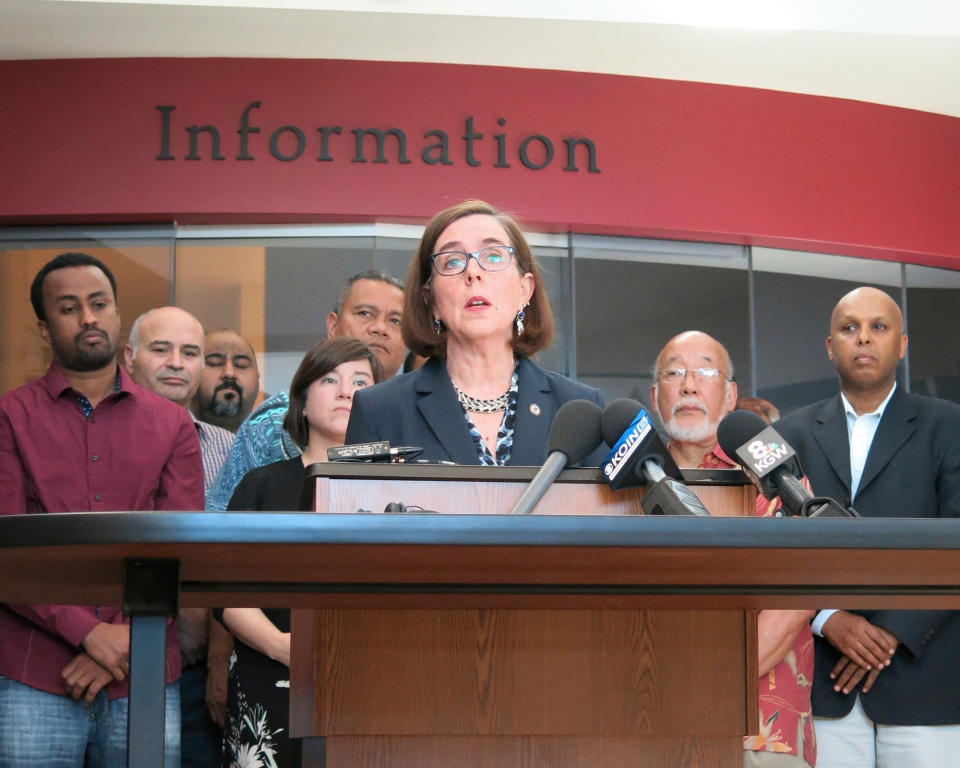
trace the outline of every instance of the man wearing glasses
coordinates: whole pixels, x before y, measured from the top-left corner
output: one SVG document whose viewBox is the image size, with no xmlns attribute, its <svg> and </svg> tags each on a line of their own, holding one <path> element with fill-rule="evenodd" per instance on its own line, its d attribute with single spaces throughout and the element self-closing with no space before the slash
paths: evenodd
<svg viewBox="0 0 960 768">
<path fill-rule="evenodd" d="M 737 384 L 733 380 L 733 366 L 725 347 L 708 335 L 699 331 L 687 331 L 672 338 L 658 355 L 654 370 L 654 382 L 651 389 L 651 404 L 663 421 L 670 440 L 668 448 L 679 467 L 732 468 L 739 466 L 723 455 L 717 443 L 717 426 L 726 414 L 733 409 L 737 400 Z"/>
<path fill-rule="evenodd" d="M 759 721 L 755 734 L 744 738 L 744 768 L 808 768 L 816 763 L 816 753 L 810 695 L 810 681 L 813 675 L 813 642 L 809 621 L 814 612 L 810 610 L 763 610 L 758 615 L 759 656 Z M 737 402 L 737 384 L 733 380 L 733 364 L 725 348 L 714 338 L 700 331 L 687 331 L 671 339 L 661 351 L 655 364 L 651 400 L 654 410 L 661 416 L 670 439 L 668 449 L 680 468 L 735 469 L 739 466 L 725 454 L 717 443 L 717 425 Z M 756 509 L 757 515 L 771 515 L 779 507 L 779 499 L 770 502 L 758 495 Z"/>
</svg>

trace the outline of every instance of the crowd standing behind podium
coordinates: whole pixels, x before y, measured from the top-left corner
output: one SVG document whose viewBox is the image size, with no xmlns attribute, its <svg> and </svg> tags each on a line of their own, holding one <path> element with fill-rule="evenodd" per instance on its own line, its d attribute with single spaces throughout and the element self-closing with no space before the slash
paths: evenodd
<svg viewBox="0 0 960 768">
<path fill-rule="evenodd" d="M 204 335 L 199 320 L 174 306 L 153 309 L 134 322 L 122 367 L 115 362 L 120 325 L 116 280 L 105 265 L 86 254 L 63 253 L 42 267 L 30 289 L 41 338 L 52 348 L 53 361 L 44 377 L 0 396 L 0 478 L 2 514 L 205 508 L 223 509 L 249 470 L 231 509 L 265 509 L 246 498 L 284 466 L 317 460 L 329 439 L 312 440 L 311 406 L 297 383 L 252 410 L 260 387 L 255 354 L 247 341 L 227 328 Z M 603 401 L 598 391 L 538 367 L 529 358 L 551 341 L 552 317 L 537 263 L 514 219 L 478 200 L 442 210 L 428 223 L 405 284 L 377 270 L 360 273 L 347 280 L 327 321 L 327 337 L 363 340 L 370 380 L 388 379 L 375 386 L 353 386 L 328 400 L 352 405 L 345 441 L 423 445 L 425 458 L 468 464 L 541 464 L 553 413 L 570 398 Z M 759 618 L 760 722 L 744 743 L 745 768 L 909 768 L 951 764 L 960 750 L 960 620 L 956 611 L 827 611 L 761 611 Z M 896 368 L 908 345 L 899 306 L 883 291 L 862 287 L 840 298 L 831 316 L 826 352 L 838 371 L 840 395 L 788 415 L 775 425 L 796 450 L 812 491 L 854 505 L 862 516 L 957 517 L 960 513 L 960 406 L 904 393 L 896 385 Z M 116 607 L 0 605 L 0 766 L 125 766 L 129 627 Z M 681 467 L 737 467 L 716 443 L 717 423 L 738 403 L 733 365 L 723 345 L 705 333 L 690 330 L 669 340 L 656 358 L 650 401 L 665 423 L 671 454 Z M 171 620 L 167 634 L 166 766 L 187 765 L 238 765 L 236 749 L 220 753 L 229 634 L 203 611 L 180 613 L 183 645 Z M 405 348 L 427 360 L 420 370 L 396 376 Z M 741 404 L 775 420 L 775 407 L 745 397 Z M 779 504 L 759 497 L 756 514 L 773 515 Z M 235 629 L 248 632 L 244 620 L 261 611 L 237 611 Z M 306 433 L 288 423 L 297 408 Z M 284 714 L 272 727 L 285 730 Z"/>
</svg>

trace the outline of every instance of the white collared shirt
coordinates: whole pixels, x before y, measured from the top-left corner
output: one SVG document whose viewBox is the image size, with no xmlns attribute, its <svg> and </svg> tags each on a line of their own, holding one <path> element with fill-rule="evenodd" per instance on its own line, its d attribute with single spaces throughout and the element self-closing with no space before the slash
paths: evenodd
<svg viewBox="0 0 960 768">
<path fill-rule="evenodd" d="M 844 408 L 846 417 L 850 455 L 851 487 L 851 499 L 855 499 L 872 442 L 884 412 L 896 389 L 896 381 L 888 394 L 876 409 L 870 413 L 858 415 L 846 396 L 841 391 L 841 398 Z"/>
<path fill-rule="evenodd" d="M 872 443 L 884 412 L 896 389 L 895 381 L 889 393 L 874 411 L 866 414 L 858 415 L 846 396 L 841 391 L 841 398 L 846 417 L 850 455 L 851 489 L 851 500 L 856 496 Z M 811 625 L 811 630 L 815 635 L 822 636 L 822 626 L 837 609 L 826 609 L 818 612 Z"/>
</svg>

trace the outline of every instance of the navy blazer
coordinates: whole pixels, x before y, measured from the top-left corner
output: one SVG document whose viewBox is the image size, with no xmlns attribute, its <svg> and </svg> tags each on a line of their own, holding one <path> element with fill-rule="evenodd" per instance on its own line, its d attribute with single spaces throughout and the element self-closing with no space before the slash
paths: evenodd
<svg viewBox="0 0 960 768">
<path fill-rule="evenodd" d="M 864 517 L 960 517 L 960 406 L 947 401 L 904 393 L 899 386 L 885 409 L 870 449 L 853 506 Z M 851 610 L 900 638 L 901 644 L 889 667 L 882 670 L 869 693 L 861 697 L 862 706 L 873 721 L 882 724 L 931 725 L 960 723 L 960 612 L 941 610 Z M 851 497 L 848 429 L 840 395 L 785 416 L 774 426 L 798 453 L 802 467 L 816 494 L 830 496 L 849 506 Z M 851 710 L 856 693 L 834 693 L 829 674 L 841 654 L 823 638 L 815 638 L 815 673 L 812 699 L 814 715 L 840 718 Z"/>
<path fill-rule="evenodd" d="M 415 446 L 424 448 L 420 458 L 430 461 L 449 461 L 466 465 L 479 465 L 479 458 L 444 362 L 432 357 L 418 370 L 355 392 L 345 443 L 350 444 L 388 440 L 392 446 Z M 565 402 L 575 399 L 587 399 L 603 405 L 603 400 L 599 390 L 552 372 L 545 371 L 523 357 L 519 362 L 517 412 L 510 466 L 541 466 L 546 458 L 548 433 L 556 411 Z M 608 450 L 604 443 L 582 463 L 586 466 L 597 466 Z"/>
</svg>

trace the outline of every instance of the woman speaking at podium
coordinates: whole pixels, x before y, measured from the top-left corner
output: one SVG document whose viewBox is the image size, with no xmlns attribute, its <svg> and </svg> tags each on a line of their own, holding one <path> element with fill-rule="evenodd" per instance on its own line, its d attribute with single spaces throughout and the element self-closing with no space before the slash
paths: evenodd
<svg viewBox="0 0 960 768">
<path fill-rule="evenodd" d="M 550 343 L 554 322 L 540 270 L 517 222 L 483 201 L 466 201 L 437 213 L 428 223 L 407 276 L 401 332 L 409 351 L 430 358 L 420 369 L 357 393 L 346 435 L 346 444 L 387 440 L 392 445 L 423 447 L 422 460 L 486 465 L 541 465 L 546 458 L 547 435 L 555 412 L 565 401 L 581 398 L 603 404 L 598 390 L 538 367 L 529 358 Z M 597 464 L 599 453 L 583 462 Z"/>
<path fill-rule="evenodd" d="M 326 460 L 328 447 L 342 444 L 355 393 L 383 379 L 383 369 L 374 353 L 361 341 L 343 336 L 322 341 L 307 353 L 294 376 L 290 388 L 290 405 L 283 426 L 303 450 L 302 456 L 256 468 L 247 473 L 234 492 L 227 508 L 231 511 L 297 511 L 305 466 Z M 237 638 L 229 672 L 223 757 L 223 766 L 261 765 L 288 768 L 300 765 L 299 742 L 289 740 L 289 700 L 290 614 L 288 609 L 228 608 L 214 613 Z"/>
</svg>

